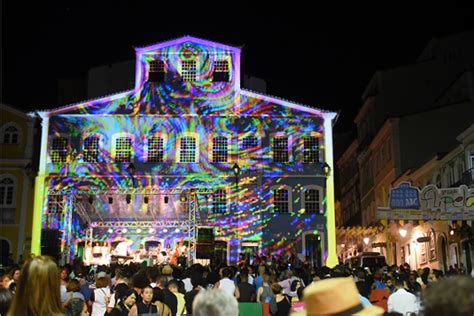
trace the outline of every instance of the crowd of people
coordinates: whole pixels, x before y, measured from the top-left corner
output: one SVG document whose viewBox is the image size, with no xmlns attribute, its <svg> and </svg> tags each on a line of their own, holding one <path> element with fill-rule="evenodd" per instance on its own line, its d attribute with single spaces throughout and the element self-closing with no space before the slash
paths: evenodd
<svg viewBox="0 0 474 316">
<path fill-rule="evenodd" d="M 327 267 L 312 267 L 304 262 L 281 260 L 270 260 L 264 257 L 256 257 L 251 264 L 245 260 L 234 266 L 204 266 L 197 264 L 187 267 L 171 265 L 157 265 L 149 267 L 139 264 L 100 266 L 86 266 L 80 261 L 60 267 L 49 256 L 37 256 L 26 261 L 21 268 L 16 266 L 0 273 L 0 315 L 94 315 L 155 315 L 174 316 L 181 315 L 216 316 L 239 316 L 239 303 L 262 303 L 263 314 L 276 316 L 299 315 L 384 315 L 474 315 L 474 280 L 463 271 L 454 267 L 445 273 L 427 268 L 412 272 L 408 265 L 367 268 L 339 265 L 331 269 Z"/>
</svg>

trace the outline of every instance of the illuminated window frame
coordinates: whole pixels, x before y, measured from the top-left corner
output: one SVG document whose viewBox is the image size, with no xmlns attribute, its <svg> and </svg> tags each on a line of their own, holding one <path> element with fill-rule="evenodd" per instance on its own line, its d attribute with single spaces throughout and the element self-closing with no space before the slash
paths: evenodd
<svg viewBox="0 0 474 316">
<path fill-rule="evenodd" d="M 199 161 L 199 154 L 200 144 L 199 137 L 197 133 L 182 133 L 178 139 L 177 143 L 177 147 L 176 154 L 177 154 L 176 161 L 179 163 L 198 163 Z M 189 138 L 187 137 L 191 137 L 195 139 L 194 156 L 194 161 L 182 161 L 181 157 L 182 147 L 181 149 L 182 140 L 185 138 Z M 190 155 L 186 155 L 189 156 L 188 159 Z"/>
<path fill-rule="evenodd" d="M 324 210 L 322 200 L 323 202 L 323 193 L 324 195 L 323 187 L 315 185 L 309 185 L 304 187 L 301 193 L 302 208 L 304 209 L 304 214 L 324 214 Z M 308 201 L 307 199 L 309 190 L 315 190 L 317 194 L 317 200 L 313 201 Z"/>
<path fill-rule="evenodd" d="M 215 82 L 229 82 L 230 80 L 230 71 L 229 62 L 226 60 L 215 60 L 213 66 L 213 70 L 212 81 Z"/>
<path fill-rule="evenodd" d="M 159 134 L 153 134 L 148 136 L 146 140 L 145 148 L 145 152 L 146 156 L 144 160 L 147 162 L 154 163 L 160 163 L 164 161 L 165 159 L 165 149 L 167 141 L 167 137 L 165 135 L 161 134 L 157 133 Z M 150 139 L 154 139 L 152 138 L 159 138 L 158 143 L 161 143 L 161 148 L 158 146 L 157 148 L 151 149 L 150 146 Z M 155 151 L 157 155 L 152 155 Z"/>
<path fill-rule="evenodd" d="M 128 133 L 117 133 L 112 136 L 112 155 L 114 162 L 126 164 L 134 161 L 134 151 L 135 137 L 132 135 Z M 126 138 L 130 139 L 130 150 L 120 149 L 120 153 L 125 153 L 129 150 L 130 156 L 128 160 L 124 160 L 118 161 L 117 156 L 118 155 L 117 148 L 118 143 L 119 139 L 123 139 L 121 138 Z"/>
<path fill-rule="evenodd" d="M 306 164 L 315 164 L 321 162 L 322 153 L 321 150 L 321 142 L 320 137 L 319 137 L 315 135 L 304 135 L 301 140 L 303 149 L 303 163 Z M 312 141 L 316 141 L 316 145 L 312 142 Z"/>
<path fill-rule="evenodd" d="M 227 137 L 223 135 L 217 135 L 212 138 L 212 154 L 211 161 L 214 163 L 224 163 L 228 162 L 229 156 L 229 137 Z"/>
<path fill-rule="evenodd" d="M 70 148 L 71 140 L 68 134 L 55 134 L 50 136 L 49 141 L 49 158 L 51 163 L 56 164 L 63 164 L 69 162 Z M 66 143 L 62 145 L 59 143 L 61 140 Z"/>
<path fill-rule="evenodd" d="M 220 188 L 215 190 L 212 196 L 212 214 L 223 214 L 227 213 L 228 209 L 227 198 L 227 190 L 224 188 Z"/>
<path fill-rule="evenodd" d="M 282 163 L 287 164 L 292 162 L 292 137 L 283 133 L 277 133 L 270 136 L 270 142 L 271 152 L 272 162 L 277 163 Z M 275 159 L 277 154 L 280 153 L 284 153 L 279 150 L 280 151 L 275 151 L 275 140 L 280 138 L 280 139 L 285 138 L 286 138 L 287 142 L 287 148 L 286 153 L 287 157 L 286 161 L 279 161 L 282 159 Z"/>
<path fill-rule="evenodd" d="M 165 81 L 166 71 L 166 64 L 164 60 L 156 59 L 157 60 L 152 60 L 149 62 L 149 66 L 148 81 L 155 82 L 163 82 Z"/>
<path fill-rule="evenodd" d="M 197 80 L 197 62 L 193 60 L 182 60 L 181 65 L 181 75 L 182 81 L 187 82 L 193 82 Z"/>
<path fill-rule="evenodd" d="M 288 214 L 292 213 L 293 210 L 292 189 L 290 186 L 286 185 L 280 185 L 278 186 L 273 186 L 270 188 L 271 192 L 271 209 L 272 213 L 284 214 Z M 275 200 L 275 193 L 279 193 L 276 191 L 282 191 L 284 190 L 288 191 L 287 192 L 287 200 L 279 199 L 281 200 Z M 283 209 L 283 211 L 276 211 L 276 209 Z M 275 206 L 278 205 L 278 207 Z"/>
<path fill-rule="evenodd" d="M 101 134 L 85 134 L 87 135 L 83 135 L 82 142 L 83 162 L 96 163 L 101 161 L 102 142 L 102 138 L 103 138 Z M 97 142 L 98 143 L 93 146 L 93 148 L 86 148 L 87 144 L 87 143 L 90 138 L 94 138 Z"/>
<path fill-rule="evenodd" d="M 5 124 L 4 124 L 2 128 L 1 129 L 0 140 L 2 144 L 11 145 L 16 145 L 20 144 L 21 129 L 19 125 L 13 122 L 9 122 Z"/>
</svg>

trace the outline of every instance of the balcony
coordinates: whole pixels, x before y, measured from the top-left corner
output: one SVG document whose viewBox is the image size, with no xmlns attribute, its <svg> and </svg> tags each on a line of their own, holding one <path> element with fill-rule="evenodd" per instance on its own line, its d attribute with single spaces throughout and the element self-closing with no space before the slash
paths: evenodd
<svg viewBox="0 0 474 316">
<path fill-rule="evenodd" d="M 461 185 L 465 185 L 469 187 L 474 186 L 474 168 L 470 168 L 472 169 L 469 169 L 462 174 L 462 176 L 461 180 L 453 184 L 451 187 L 458 187 Z"/>
</svg>

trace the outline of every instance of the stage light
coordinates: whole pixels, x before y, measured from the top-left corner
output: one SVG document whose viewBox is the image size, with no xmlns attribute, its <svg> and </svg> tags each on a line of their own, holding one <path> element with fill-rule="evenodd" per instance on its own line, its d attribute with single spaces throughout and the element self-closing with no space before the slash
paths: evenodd
<svg viewBox="0 0 474 316">
<path fill-rule="evenodd" d="M 127 194 L 126 196 L 126 200 L 127 204 L 130 204 L 131 202 L 131 194 Z"/>
<path fill-rule="evenodd" d="M 141 233 L 142 231 L 139 227 L 136 231 L 137 233 Z"/>
<path fill-rule="evenodd" d="M 363 240 L 366 245 L 368 245 L 370 240 L 369 237 L 365 237 Z"/>
<path fill-rule="evenodd" d="M 181 203 L 182 202 L 186 202 L 187 200 L 187 196 L 185 195 L 181 195 L 180 198 Z"/>
<path fill-rule="evenodd" d="M 91 194 L 88 199 L 89 204 L 93 204 L 94 198 Z"/>
<path fill-rule="evenodd" d="M 176 233 L 179 233 L 180 231 L 179 227 L 178 229 L 177 227 L 175 230 Z"/>
<path fill-rule="evenodd" d="M 108 201 L 109 204 L 113 204 L 113 199 L 114 198 L 110 197 L 109 196 Z"/>
<path fill-rule="evenodd" d="M 148 204 L 149 200 L 149 198 L 150 197 L 146 196 L 144 198 L 144 204 Z"/>
<path fill-rule="evenodd" d="M 154 228 L 150 228 L 149 231 L 150 234 L 152 234 L 156 231 L 155 230 Z"/>
<path fill-rule="evenodd" d="M 110 234 L 114 233 L 113 232 L 113 231 L 110 227 L 108 230 L 109 235 Z"/>
<path fill-rule="evenodd" d="M 123 228 L 122 232 L 125 233 L 127 233 L 128 232 L 127 228 Z"/>
<path fill-rule="evenodd" d="M 169 198 L 170 197 L 166 196 L 164 198 L 164 203 L 167 204 L 168 204 Z"/>
<path fill-rule="evenodd" d="M 164 230 L 163 228 L 163 232 L 166 233 L 169 231 L 165 228 Z"/>
</svg>

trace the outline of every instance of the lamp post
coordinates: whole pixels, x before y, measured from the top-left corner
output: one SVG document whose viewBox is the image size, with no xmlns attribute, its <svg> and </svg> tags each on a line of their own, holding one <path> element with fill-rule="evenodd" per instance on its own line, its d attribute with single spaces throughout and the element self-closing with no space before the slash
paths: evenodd
<svg viewBox="0 0 474 316">
<path fill-rule="evenodd" d="M 238 188 L 239 177 L 241 170 L 241 169 L 237 163 L 235 163 L 233 167 L 232 167 L 235 178 L 236 188 Z"/>
<path fill-rule="evenodd" d="M 132 187 L 134 188 L 138 187 L 137 186 L 136 180 L 134 176 L 136 169 L 136 168 L 133 163 L 130 163 L 127 167 L 126 169 L 129 174 L 130 177 L 132 182 Z"/>
<path fill-rule="evenodd" d="M 235 193 L 236 199 L 235 206 L 235 210 L 234 214 L 237 221 L 236 233 L 237 241 L 237 259 L 238 261 L 240 250 L 240 243 L 241 239 L 240 235 L 240 225 L 239 204 L 239 197 L 238 192 L 239 192 L 238 188 L 239 176 L 241 172 L 241 169 L 237 163 L 235 163 L 232 168 L 235 178 L 235 187 L 236 191 Z"/>
</svg>

